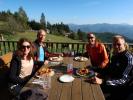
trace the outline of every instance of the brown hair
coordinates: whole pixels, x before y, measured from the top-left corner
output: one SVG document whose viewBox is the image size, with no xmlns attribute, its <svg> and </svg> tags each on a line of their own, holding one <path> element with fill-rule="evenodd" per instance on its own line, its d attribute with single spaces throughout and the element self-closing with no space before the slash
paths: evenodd
<svg viewBox="0 0 133 100">
<path fill-rule="evenodd" d="M 22 57 L 23 53 L 22 50 L 22 46 L 23 42 L 28 42 L 30 45 L 30 51 L 28 55 L 28 59 L 31 59 L 31 56 L 33 59 L 34 55 L 33 53 L 34 49 L 34 46 L 31 41 L 26 38 L 20 38 L 20 39 L 17 43 L 17 49 L 16 54 L 21 57 Z"/>
</svg>

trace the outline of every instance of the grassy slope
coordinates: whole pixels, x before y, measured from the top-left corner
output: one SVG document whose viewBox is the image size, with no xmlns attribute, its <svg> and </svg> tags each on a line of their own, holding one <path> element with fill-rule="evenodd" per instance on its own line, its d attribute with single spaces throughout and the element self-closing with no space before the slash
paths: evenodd
<svg viewBox="0 0 133 100">
<path fill-rule="evenodd" d="M 18 41 L 21 37 L 25 37 L 33 41 L 36 39 L 36 32 L 24 32 L 22 33 L 16 33 L 15 35 L 5 34 L 4 35 L 5 40 L 16 41 Z M 47 33 L 46 41 L 49 40 L 51 42 L 79 42 L 77 40 L 73 40 L 64 36 L 59 36 L 48 34 Z"/>
</svg>

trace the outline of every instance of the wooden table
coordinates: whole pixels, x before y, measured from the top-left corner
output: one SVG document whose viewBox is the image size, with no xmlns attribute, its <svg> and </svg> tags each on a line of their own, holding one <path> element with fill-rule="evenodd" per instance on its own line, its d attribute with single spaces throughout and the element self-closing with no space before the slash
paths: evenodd
<svg viewBox="0 0 133 100">
<path fill-rule="evenodd" d="M 54 74 L 56 75 L 52 76 L 51 84 L 51 88 L 47 90 L 43 90 L 47 93 L 48 93 L 48 100 L 105 100 L 104 96 L 100 87 L 100 85 L 95 84 L 91 84 L 87 82 L 86 82 L 84 78 L 74 78 L 76 79 L 72 82 L 68 83 L 63 83 L 58 80 L 58 79 L 60 75 L 61 74 Z M 73 64 L 74 66 L 79 67 L 79 65 L 82 66 L 90 64 L 90 61 L 85 62 L 81 62 L 79 63 L 74 61 L 74 63 L 73 60 L 71 57 L 65 57 L 63 61 L 64 66 L 68 63 L 73 63 Z M 33 87 L 33 85 L 25 85 L 28 86 Z M 64 67 L 62 66 L 57 66 L 59 68 L 60 67 Z M 29 80 L 29 82 L 27 84 L 31 82 Z M 55 67 L 53 68 L 56 68 L 56 65 Z"/>
</svg>

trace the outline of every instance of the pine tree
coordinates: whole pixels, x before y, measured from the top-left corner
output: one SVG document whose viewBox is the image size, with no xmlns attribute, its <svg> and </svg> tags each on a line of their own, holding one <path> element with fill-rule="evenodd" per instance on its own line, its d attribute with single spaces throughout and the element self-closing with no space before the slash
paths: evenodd
<svg viewBox="0 0 133 100">
<path fill-rule="evenodd" d="M 41 27 L 42 29 L 46 29 L 46 22 L 45 17 L 43 12 L 41 15 L 41 17 L 40 21 Z"/>
</svg>

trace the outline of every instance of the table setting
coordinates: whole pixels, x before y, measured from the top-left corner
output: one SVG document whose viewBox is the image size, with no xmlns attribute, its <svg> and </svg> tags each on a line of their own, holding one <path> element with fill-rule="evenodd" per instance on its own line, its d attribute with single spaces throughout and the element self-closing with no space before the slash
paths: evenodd
<svg viewBox="0 0 133 100">
<path fill-rule="evenodd" d="M 58 77 L 58 81 L 64 83 L 72 82 L 76 79 L 74 78 L 80 78 L 89 79 L 95 76 L 95 72 L 86 67 L 87 65 L 86 66 L 88 59 L 88 58 L 82 56 L 70 57 L 65 57 L 59 56 L 57 57 L 53 56 L 55 57 L 50 57 L 49 60 L 50 63 L 47 65 L 42 66 L 37 72 L 35 75 L 34 80 L 32 80 L 33 85 L 34 84 L 37 84 L 41 86 L 45 89 L 47 89 L 51 87 L 51 78 L 55 75 L 59 76 Z M 76 64 L 74 63 L 80 63 L 78 64 L 74 65 Z"/>
<path fill-rule="evenodd" d="M 28 86 L 28 87 L 37 88 L 41 89 L 48 94 L 48 96 L 49 100 L 52 100 L 56 98 L 58 100 L 56 97 L 60 98 L 60 100 L 65 100 L 62 98 L 66 98 L 65 94 L 66 96 L 67 94 L 65 93 L 69 93 L 73 95 L 70 95 L 70 98 L 68 96 L 67 100 L 69 100 L 74 97 L 76 97 L 77 90 L 79 92 L 87 93 L 84 91 L 88 91 L 89 87 L 90 88 L 96 89 L 99 93 L 102 93 L 98 91 L 102 91 L 98 88 L 101 88 L 97 85 L 89 85 L 91 84 L 88 80 L 94 77 L 95 77 L 95 72 L 90 69 L 89 70 L 88 64 L 90 67 L 90 63 L 89 60 L 90 59 L 82 61 L 76 60 L 75 61 L 75 57 L 61 57 L 64 59 L 60 60 L 61 64 L 57 65 L 55 65 L 51 66 L 50 64 L 46 65 L 44 65 L 40 68 L 32 79 L 27 83 L 25 87 Z M 92 95 L 96 93 L 93 92 L 88 92 Z M 82 93 L 79 95 L 87 97 L 87 95 L 82 95 Z M 74 94 L 70 93 L 70 88 Z M 53 62 L 55 62 L 57 61 L 55 61 L 56 57 Z M 50 58 L 51 62 L 53 59 L 51 60 Z M 59 96 L 60 95 L 62 96 Z M 74 99 L 71 99 L 72 100 Z"/>
<path fill-rule="evenodd" d="M 95 72 L 94 71 L 89 69 L 90 68 L 85 67 L 88 66 L 86 64 L 88 63 L 86 63 L 88 60 L 88 58 L 81 56 L 75 56 L 77 57 L 72 57 L 71 59 L 68 57 L 66 58 L 68 62 L 67 63 L 63 62 L 64 63 L 66 68 L 65 67 L 66 73 L 62 73 L 64 74 L 60 76 L 59 79 L 61 82 L 70 82 L 74 81 L 75 78 L 84 78 L 88 79 L 89 77 L 89 79 L 95 76 Z M 80 63 L 75 66 L 74 62 L 77 62 Z M 82 64 L 83 65 L 80 64 L 81 62 Z"/>
</svg>

